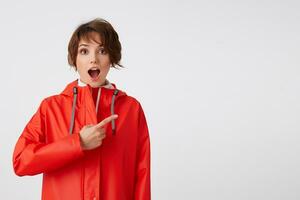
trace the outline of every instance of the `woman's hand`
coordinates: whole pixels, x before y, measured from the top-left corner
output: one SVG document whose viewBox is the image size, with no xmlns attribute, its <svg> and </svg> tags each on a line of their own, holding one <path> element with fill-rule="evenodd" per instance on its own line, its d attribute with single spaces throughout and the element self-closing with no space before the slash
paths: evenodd
<svg viewBox="0 0 300 200">
<path fill-rule="evenodd" d="M 106 134 L 106 130 L 104 126 L 108 123 L 117 118 L 119 116 L 117 115 L 111 115 L 99 123 L 95 125 L 87 125 L 85 126 L 81 129 L 79 135 L 80 133 L 81 146 L 83 149 L 84 150 L 89 150 L 94 149 L 98 147 L 102 144 L 102 140 L 105 138 Z"/>
</svg>

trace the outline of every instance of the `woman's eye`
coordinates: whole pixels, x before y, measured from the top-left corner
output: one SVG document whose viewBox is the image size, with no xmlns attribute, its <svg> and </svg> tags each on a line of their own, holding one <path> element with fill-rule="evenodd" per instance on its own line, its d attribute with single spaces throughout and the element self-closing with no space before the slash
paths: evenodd
<svg viewBox="0 0 300 200">
<path fill-rule="evenodd" d="M 87 50 L 86 49 L 82 49 L 78 51 L 81 53 L 79 54 L 86 54 L 87 52 Z"/>
<path fill-rule="evenodd" d="M 104 49 L 100 49 L 99 52 L 102 54 L 106 54 L 106 51 Z"/>
</svg>

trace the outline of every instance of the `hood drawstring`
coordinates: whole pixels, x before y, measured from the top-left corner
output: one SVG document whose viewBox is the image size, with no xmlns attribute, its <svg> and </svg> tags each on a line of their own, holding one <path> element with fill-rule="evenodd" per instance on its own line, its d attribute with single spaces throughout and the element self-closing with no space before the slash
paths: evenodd
<svg viewBox="0 0 300 200">
<path fill-rule="evenodd" d="M 73 90 L 73 94 L 74 98 L 73 96 L 72 112 L 70 125 L 70 129 L 69 131 L 71 135 L 73 131 L 73 130 L 75 115 L 75 111 L 77 96 L 77 87 L 74 87 Z"/>
<path fill-rule="evenodd" d="M 73 97 L 74 95 L 72 106 L 72 113 L 71 117 L 69 133 L 72 134 L 74 125 L 75 113 L 76 103 L 78 91 L 77 92 L 77 87 L 73 87 Z M 115 98 L 119 91 L 117 90 L 119 89 L 115 89 L 112 97 L 111 110 L 111 115 L 115 114 L 114 113 L 114 108 Z M 116 132 L 116 127 L 115 120 L 114 118 L 111 123 L 112 123 L 112 132 L 114 136 Z M 98 109 L 98 106 L 97 107 Z"/>
<path fill-rule="evenodd" d="M 116 89 L 115 89 L 112 97 L 111 110 L 111 115 L 115 114 L 114 113 L 114 105 L 115 97 L 118 93 L 119 91 Z M 112 119 L 112 123 L 111 121 L 112 125 L 112 132 L 114 136 L 116 131 L 115 119 Z"/>
</svg>

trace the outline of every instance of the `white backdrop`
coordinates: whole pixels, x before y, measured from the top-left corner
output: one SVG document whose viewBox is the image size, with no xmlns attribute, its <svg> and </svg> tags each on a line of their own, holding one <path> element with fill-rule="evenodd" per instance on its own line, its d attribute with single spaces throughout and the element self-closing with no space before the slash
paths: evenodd
<svg viewBox="0 0 300 200">
<path fill-rule="evenodd" d="M 77 78 L 76 74 L 67 64 L 67 44 L 72 33 L 79 24 L 99 16 L 111 22 L 119 34 L 123 49 L 122 64 L 127 68 L 120 70 L 111 70 L 108 79 L 128 94 L 138 99 L 142 105 L 149 125 L 151 144 L 151 159 L 152 194 L 153 200 L 180 200 L 184 199 L 227 200 L 280 200 L 284 199 L 295 200 L 300 198 L 300 135 L 300 71 L 299 67 L 300 27 L 300 2 L 295 0 L 225 1 L 170 0 L 132 1 L 33 1 L 1 1 L 0 6 L 0 47 L 1 90 L 0 117 L 1 121 L 0 158 L 0 191 L 1 199 L 40 199 L 41 191 L 41 175 L 35 176 L 18 177 L 14 174 L 12 166 L 12 156 L 14 145 L 26 124 L 34 113 L 43 98 L 61 92 L 66 84 Z"/>
</svg>

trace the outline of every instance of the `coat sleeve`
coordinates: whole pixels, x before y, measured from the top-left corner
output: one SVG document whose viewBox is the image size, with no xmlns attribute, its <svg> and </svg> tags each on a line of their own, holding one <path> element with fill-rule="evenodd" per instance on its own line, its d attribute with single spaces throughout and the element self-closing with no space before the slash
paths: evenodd
<svg viewBox="0 0 300 200">
<path fill-rule="evenodd" d="M 151 199 L 151 195 L 150 164 L 150 141 L 147 123 L 146 120 L 142 107 L 139 105 L 140 106 L 139 110 L 138 129 L 138 138 L 137 157 L 135 181 L 135 187 L 134 200 L 149 200 Z"/>
<path fill-rule="evenodd" d="M 45 124 L 47 104 L 46 99 L 44 99 L 36 112 L 29 121 L 25 127 L 15 146 L 13 157 L 13 167 L 15 172 L 18 176 L 31 175 L 47 172 L 57 169 L 76 159 L 80 157 L 84 154 L 82 149 L 80 145 L 80 139 L 78 134 L 69 135 L 63 138 L 52 143 L 45 143 L 45 137 L 46 131 Z"/>
</svg>

